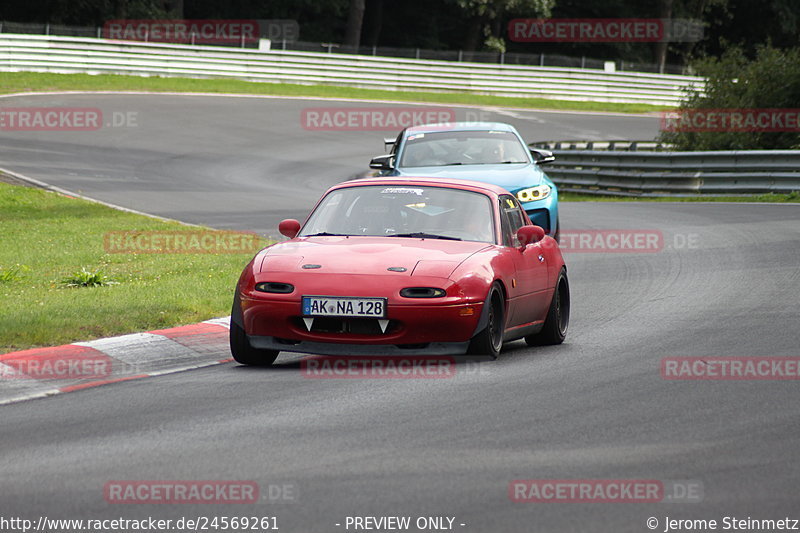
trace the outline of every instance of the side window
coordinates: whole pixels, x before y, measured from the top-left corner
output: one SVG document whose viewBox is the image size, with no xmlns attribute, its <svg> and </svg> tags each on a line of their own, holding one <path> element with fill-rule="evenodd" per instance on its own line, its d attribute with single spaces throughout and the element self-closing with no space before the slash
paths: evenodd
<svg viewBox="0 0 800 533">
<path fill-rule="evenodd" d="M 501 196 L 499 200 L 499 207 L 501 223 L 502 239 L 502 244 L 505 246 L 512 246 L 513 244 L 511 229 L 511 225 L 508 214 L 509 204 L 511 200 L 509 196 Z"/>
<path fill-rule="evenodd" d="M 500 199 L 501 220 L 503 233 L 503 244 L 507 246 L 517 246 L 516 234 L 519 228 L 526 224 L 525 219 L 522 213 L 521 208 L 516 200 L 512 196 L 506 195 L 502 195 Z"/>
</svg>

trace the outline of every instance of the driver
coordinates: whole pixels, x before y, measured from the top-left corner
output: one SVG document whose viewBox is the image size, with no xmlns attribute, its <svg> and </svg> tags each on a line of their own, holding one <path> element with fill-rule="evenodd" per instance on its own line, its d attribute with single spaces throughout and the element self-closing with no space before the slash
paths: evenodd
<svg viewBox="0 0 800 533">
<path fill-rule="evenodd" d="M 493 227 L 490 219 L 486 219 L 478 216 L 474 216 L 469 218 L 465 228 L 466 233 L 472 236 L 474 241 L 487 242 L 494 242 Z"/>
<path fill-rule="evenodd" d="M 497 140 L 496 143 L 490 144 L 482 149 L 481 154 L 481 162 L 484 164 L 496 164 L 505 161 L 505 145 L 506 143 L 501 140 Z"/>
<path fill-rule="evenodd" d="M 410 145 L 408 149 L 407 160 L 405 163 L 406 166 L 415 167 L 429 166 L 433 165 L 436 158 L 433 149 L 424 142 Z"/>
<path fill-rule="evenodd" d="M 458 229 L 457 235 L 465 240 L 470 240 L 482 242 L 494 242 L 493 226 L 490 217 L 486 216 L 487 214 L 482 211 L 470 210 L 464 210 L 460 219 L 453 229 Z"/>
</svg>

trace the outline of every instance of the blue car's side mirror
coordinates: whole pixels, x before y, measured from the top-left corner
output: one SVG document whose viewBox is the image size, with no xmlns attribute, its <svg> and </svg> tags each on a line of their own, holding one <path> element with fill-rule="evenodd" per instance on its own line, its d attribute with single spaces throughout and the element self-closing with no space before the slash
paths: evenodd
<svg viewBox="0 0 800 533">
<path fill-rule="evenodd" d="M 530 151 L 534 159 L 534 162 L 538 165 L 543 165 L 555 161 L 555 156 L 551 151 L 542 149 L 537 149 L 531 148 Z"/>
<path fill-rule="evenodd" d="M 393 167 L 393 155 L 384 155 L 373 158 L 370 162 L 369 166 L 371 169 L 384 170 L 391 170 Z"/>
</svg>

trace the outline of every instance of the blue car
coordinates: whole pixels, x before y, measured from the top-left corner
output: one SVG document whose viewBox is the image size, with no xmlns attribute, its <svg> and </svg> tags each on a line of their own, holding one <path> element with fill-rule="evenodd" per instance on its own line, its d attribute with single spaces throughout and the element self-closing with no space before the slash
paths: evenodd
<svg viewBox="0 0 800 533">
<path fill-rule="evenodd" d="M 558 241 L 559 235 L 558 195 L 556 186 L 541 169 L 541 165 L 554 160 L 552 153 L 542 150 L 529 149 L 513 126 L 503 123 L 449 123 L 415 126 L 404 129 L 395 140 L 387 139 L 384 144 L 391 147 L 391 153 L 371 159 L 370 168 L 379 170 L 379 176 L 405 176 L 458 178 L 486 182 L 500 186 L 515 195 L 534 224 L 540 226 Z"/>
</svg>

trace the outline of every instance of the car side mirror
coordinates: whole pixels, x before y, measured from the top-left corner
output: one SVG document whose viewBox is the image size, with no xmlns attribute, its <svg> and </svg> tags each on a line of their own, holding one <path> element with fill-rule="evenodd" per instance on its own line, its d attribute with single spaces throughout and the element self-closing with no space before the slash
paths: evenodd
<svg viewBox="0 0 800 533">
<path fill-rule="evenodd" d="M 393 167 L 392 163 L 393 155 L 389 154 L 375 157 L 370 162 L 369 166 L 371 169 L 384 170 L 391 170 Z"/>
<path fill-rule="evenodd" d="M 520 247 L 524 249 L 527 245 L 536 243 L 545 238 L 545 232 L 542 227 L 534 225 L 527 225 L 519 228 L 517 232 L 517 239 L 520 244 Z"/>
<path fill-rule="evenodd" d="M 278 229 L 281 234 L 291 239 L 296 237 L 299 232 L 301 227 L 300 222 L 294 219 L 285 219 L 279 223 Z"/>
<path fill-rule="evenodd" d="M 550 163 L 555 161 L 555 156 L 551 151 L 542 149 L 535 148 L 531 148 L 530 151 L 534 159 L 534 162 L 538 165 L 542 165 Z"/>
</svg>

